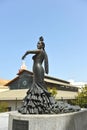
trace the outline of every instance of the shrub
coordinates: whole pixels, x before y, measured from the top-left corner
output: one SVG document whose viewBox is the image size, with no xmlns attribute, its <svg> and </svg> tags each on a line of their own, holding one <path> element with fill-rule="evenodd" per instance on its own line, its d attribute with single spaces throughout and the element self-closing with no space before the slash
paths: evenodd
<svg viewBox="0 0 87 130">
<path fill-rule="evenodd" d="M 8 103 L 4 102 L 0 102 L 0 112 L 4 112 L 8 111 L 7 107 L 8 109 Z"/>
</svg>

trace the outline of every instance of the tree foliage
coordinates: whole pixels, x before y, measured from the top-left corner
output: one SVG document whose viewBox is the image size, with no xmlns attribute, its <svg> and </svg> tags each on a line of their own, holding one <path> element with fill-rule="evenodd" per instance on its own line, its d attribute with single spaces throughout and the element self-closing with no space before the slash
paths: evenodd
<svg viewBox="0 0 87 130">
<path fill-rule="evenodd" d="M 56 97 L 56 96 L 58 92 L 57 88 L 53 87 L 54 88 L 48 88 L 48 90 L 51 94 L 52 96 Z"/>
<path fill-rule="evenodd" d="M 78 93 L 78 97 L 77 95 L 75 102 L 74 100 L 73 103 L 80 106 L 80 107 L 84 107 L 87 108 L 87 83 L 83 88 L 82 86 L 81 92 Z"/>
</svg>

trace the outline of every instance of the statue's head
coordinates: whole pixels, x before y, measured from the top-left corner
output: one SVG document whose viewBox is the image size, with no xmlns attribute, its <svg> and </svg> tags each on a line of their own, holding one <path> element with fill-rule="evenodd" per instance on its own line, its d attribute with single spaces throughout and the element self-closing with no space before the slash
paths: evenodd
<svg viewBox="0 0 87 130">
<path fill-rule="evenodd" d="M 44 41 L 44 39 L 42 35 L 39 39 L 39 41 Z"/>
<path fill-rule="evenodd" d="M 44 41 L 43 43 L 44 39 L 42 36 L 39 38 L 39 42 L 37 44 L 37 48 L 40 49 L 42 48 L 43 50 L 45 48 L 45 44 Z"/>
</svg>

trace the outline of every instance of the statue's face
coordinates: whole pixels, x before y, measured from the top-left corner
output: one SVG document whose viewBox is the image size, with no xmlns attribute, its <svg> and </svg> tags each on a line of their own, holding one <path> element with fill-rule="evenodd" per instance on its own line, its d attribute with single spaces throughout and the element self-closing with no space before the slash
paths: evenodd
<svg viewBox="0 0 87 130">
<path fill-rule="evenodd" d="M 41 42 L 40 41 L 37 45 L 38 50 L 39 49 L 43 48 L 43 46 Z"/>
</svg>

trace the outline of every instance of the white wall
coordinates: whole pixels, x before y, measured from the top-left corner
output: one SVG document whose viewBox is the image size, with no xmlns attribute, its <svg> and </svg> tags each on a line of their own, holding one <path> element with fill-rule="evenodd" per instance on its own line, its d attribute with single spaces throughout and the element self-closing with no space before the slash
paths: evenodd
<svg viewBox="0 0 87 130">
<path fill-rule="evenodd" d="M 56 99 L 63 99 L 61 98 L 66 99 L 75 99 L 75 97 L 76 97 L 78 93 L 77 92 L 65 91 L 58 90 L 58 94 L 56 95 Z"/>
</svg>

